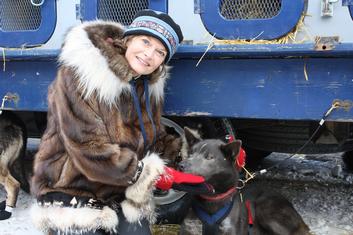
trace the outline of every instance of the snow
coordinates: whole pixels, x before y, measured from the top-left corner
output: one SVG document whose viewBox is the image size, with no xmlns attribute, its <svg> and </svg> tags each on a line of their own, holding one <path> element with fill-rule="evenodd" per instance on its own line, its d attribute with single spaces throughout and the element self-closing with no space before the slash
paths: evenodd
<svg viewBox="0 0 353 235">
<path fill-rule="evenodd" d="M 0 221 L 0 235 L 37 235 L 43 234 L 36 229 L 35 229 L 31 222 L 30 217 L 30 208 L 34 201 L 34 199 L 28 194 L 21 190 L 18 198 L 17 205 L 14 209 L 11 217 L 7 220 Z M 3 201 L 6 197 L 5 190 L 1 187 L 0 193 L 0 197 Z"/>
</svg>

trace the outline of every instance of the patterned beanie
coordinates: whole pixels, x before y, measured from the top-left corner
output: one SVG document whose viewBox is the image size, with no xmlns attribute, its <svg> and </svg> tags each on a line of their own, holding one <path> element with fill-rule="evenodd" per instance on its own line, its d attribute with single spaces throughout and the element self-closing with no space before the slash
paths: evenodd
<svg viewBox="0 0 353 235">
<path fill-rule="evenodd" d="M 126 29 L 124 33 L 124 37 L 130 35 L 146 35 L 151 36 L 161 41 L 167 50 L 167 55 L 165 60 L 166 64 L 171 58 L 176 51 L 180 43 L 183 39 L 182 32 L 179 25 L 175 23 L 171 17 L 167 14 L 162 12 L 147 9 L 141 11 L 136 14 L 133 21 Z"/>
</svg>

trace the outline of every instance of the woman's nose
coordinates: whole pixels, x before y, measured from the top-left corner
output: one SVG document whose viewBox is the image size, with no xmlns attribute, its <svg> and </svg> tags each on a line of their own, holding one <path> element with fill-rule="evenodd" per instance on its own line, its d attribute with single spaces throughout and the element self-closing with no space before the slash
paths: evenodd
<svg viewBox="0 0 353 235">
<path fill-rule="evenodd" d="M 145 56 L 148 58 L 152 58 L 154 51 L 154 49 L 152 48 L 146 48 L 144 52 Z"/>
</svg>

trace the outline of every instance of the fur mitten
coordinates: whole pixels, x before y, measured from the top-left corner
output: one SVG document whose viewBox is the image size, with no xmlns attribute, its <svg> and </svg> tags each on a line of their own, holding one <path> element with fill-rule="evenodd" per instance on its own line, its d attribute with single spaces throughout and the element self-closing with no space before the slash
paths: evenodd
<svg viewBox="0 0 353 235">
<path fill-rule="evenodd" d="M 148 219 L 152 224 L 155 218 L 154 211 L 154 204 L 152 199 L 154 186 L 156 181 L 164 172 L 164 168 L 165 164 L 156 153 L 151 153 L 146 156 L 142 161 L 143 167 L 139 176 L 133 184 L 127 188 L 125 193 L 126 199 L 121 204 L 122 209 L 125 216 L 128 222 L 132 223 L 137 222 L 144 218 Z"/>
</svg>

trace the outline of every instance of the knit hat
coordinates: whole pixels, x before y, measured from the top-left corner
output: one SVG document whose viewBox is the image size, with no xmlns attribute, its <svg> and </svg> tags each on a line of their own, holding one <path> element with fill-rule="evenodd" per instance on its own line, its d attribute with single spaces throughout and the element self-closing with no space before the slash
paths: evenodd
<svg viewBox="0 0 353 235">
<path fill-rule="evenodd" d="M 180 43 L 183 39 L 182 32 L 179 25 L 175 23 L 171 17 L 167 13 L 147 9 L 138 12 L 135 16 L 133 21 L 127 28 L 124 33 L 124 37 L 130 35 L 146 35 L 151 36 L 161 41 L 167 50 L 167 54 L 165 62 L 168 62 L 176 51 Z"/>
</svg>

